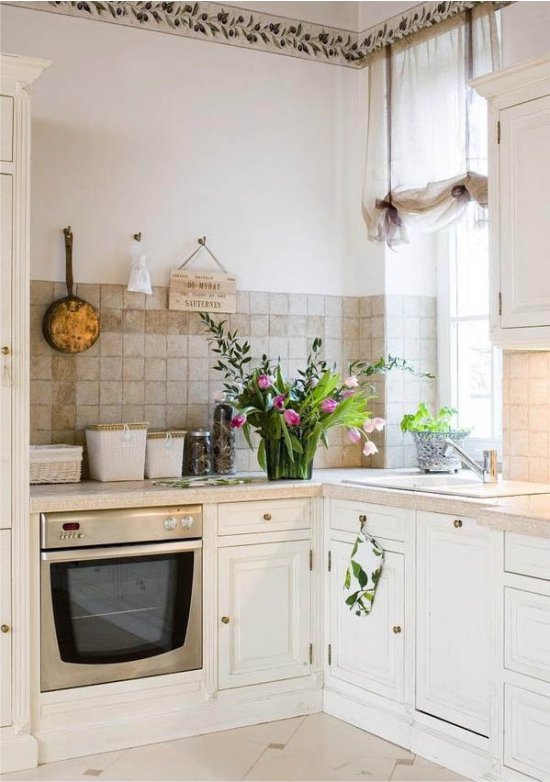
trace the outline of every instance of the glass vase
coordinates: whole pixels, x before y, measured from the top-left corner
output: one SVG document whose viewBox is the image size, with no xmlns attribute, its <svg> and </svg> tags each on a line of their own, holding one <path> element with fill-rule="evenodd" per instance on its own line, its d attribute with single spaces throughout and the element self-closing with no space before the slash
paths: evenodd
<svg viewBox="0 0 550 782">
<path fill-rule="evenodd" d="M 284 439 L 265 439 L 265 445 L 266 463 L 268 479 L 273 480 L 291 479 L 308 480 L 312 478 L 313 459 L 305 459 L 303 453 L 293 452 L 293 461 L 291 460 L 286 447 Z"/>
</svg>

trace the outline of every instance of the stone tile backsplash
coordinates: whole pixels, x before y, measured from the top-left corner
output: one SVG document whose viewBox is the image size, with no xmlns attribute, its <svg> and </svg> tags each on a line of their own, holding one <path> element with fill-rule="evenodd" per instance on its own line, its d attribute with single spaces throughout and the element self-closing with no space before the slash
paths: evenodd
<svg viewBox="0 0 550 782">
<path fill-rule="evenodd" d="M 550 482 L 550 351 L 505 351 L 503 357 L 503 474 L 506 479 L 542 482 Z"/>
<path fill-rule="evenodd" d="M 97 344 L 83 354 L 67 355 L 54 352 L 43 339 L 41 325 L 44 312 L 53 299 L 65 295 L 64 284 L 36 281 L 31 282 L 31 443 L 36 444 L 63 442 L 84 442 L 84 429 L 87 424 L 147 420 L 152 428 L 189 428 L 209 426 L 214 399 L 223 386 L 219 375 L 212 368 L 213 358 L 197 314 L 167 310 L 167 288 L 155 288 L 152 296 L 128 292 L 123 286 L 78 284 L 77 293 L 101 310 L 101 334 Z M 436 370 L 435 301 L 429 297 L 348 297 L 242 291 L 238 295 L 238 314 L 221 316 L 244 338 L 249 339 L 254 360 L 259 360 L 262 354 L 281 357 L 284 371 L 291 376 L 304 366 L 313 337 L 322 337 L 325 358 L 344 370 L 356 358 L 374 360 L 387 353 L 406 357 L 424 371 Z M 372 404 L 373 413 L 388 418 L 387 434 L 376 439 L 380 452 L 364 463 L 374 466 L 399 466 L 414 462 L 410 443 L 405 442 L 399 430 L 400 417 L 422 399 L 433 400 L 436 385 L 396 371 L 390 377 L 373 381 L 378 397 Z M 316 466 L 358 466 L 362 459 L 359 447 L 348 444 L 342 432 L 332 431 L 330 450 L 319 449 Z M 238 450 L 238 466 L 240 470 L 257 469 L 255 456 L 241 441 Z"/>
</svg>

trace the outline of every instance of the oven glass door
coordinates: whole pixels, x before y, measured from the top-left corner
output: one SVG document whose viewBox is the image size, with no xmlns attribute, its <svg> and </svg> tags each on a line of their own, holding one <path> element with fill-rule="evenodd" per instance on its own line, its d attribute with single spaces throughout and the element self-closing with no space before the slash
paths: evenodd
<svg viewBox="0 0 550 782">
<path fill-rule="evenodd" d="M 56 562 L 50 562 L 51 599 L 59 652 L 62 662 L 81 664 L 109 664 L 135 661 L 172 651 L 184 645 L 188 628 L 193 582 L 195 556 L 193 551 L 166 554 Z"/>
</svg>

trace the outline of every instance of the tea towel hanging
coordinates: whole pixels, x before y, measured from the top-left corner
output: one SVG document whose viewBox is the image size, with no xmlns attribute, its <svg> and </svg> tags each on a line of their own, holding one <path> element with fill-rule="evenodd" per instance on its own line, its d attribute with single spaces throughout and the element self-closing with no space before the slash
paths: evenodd
<svg viewBox="0 0 550 782">
<path fill-rule="evenodd" d="M 371 612 L 376 592 L 384 565 L 384 550 L 373 537 L 368 534 L 362 527 L 353 547 L 348 568 L 345 575 L 344 591 L 346 595 L 345 604 L 358 616 L 366 615 Z"/>
</svg>

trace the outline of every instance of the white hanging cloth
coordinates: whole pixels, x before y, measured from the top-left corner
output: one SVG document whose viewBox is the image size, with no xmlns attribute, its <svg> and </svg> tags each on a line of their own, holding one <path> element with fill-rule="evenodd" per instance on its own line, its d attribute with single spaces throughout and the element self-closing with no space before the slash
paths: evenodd
<svg viewBox="0 0 550 782">
<path fill-rule="evenodd" d="M 470 199 L 485 207 L 487 203 L 486 104 L 467 84 L 470 79 L 499 67 L 498 29 L 492 3 L 481 3 L 472 9 L 382 50 L 372 57 L 369 66 L 369 114 L 366 167 L 363 194 L 363 213 L 370 239 L 387 242 L 391 247 L 407 242 L 407 228 L 414 226 L 423 231 L 441 230 L 462 215 Z"/>
</svg>

